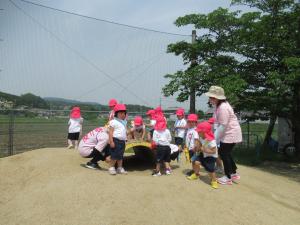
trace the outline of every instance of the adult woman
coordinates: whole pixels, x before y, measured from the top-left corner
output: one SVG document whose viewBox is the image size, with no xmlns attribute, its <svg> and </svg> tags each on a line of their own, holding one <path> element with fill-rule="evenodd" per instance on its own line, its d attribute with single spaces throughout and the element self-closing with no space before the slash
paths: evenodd
<svg viewBox="0 0 300 225">
<path fill-rule="evenodd" d="M 232 150 L 236 143 L 242 142 L 242 134 L 240 126 L 237 118 L 231 106 L 227 101 L 224 92 L 223 88 L 216 86 L 211 86 L 208 92 L 204 94 L 209 97 L 210 103 L 215 106 L 215 110 L 214 115 L 216 125 L 215 134 L 216 143 L 220 143 L 219 154 L 223 162 L 225 176 L 218 179 L 218 183 L 226 185 L 231 184 L 233 180 L 239 180 L 240 176 L 236 172 L 237 168 L 231 154 Z"/>
</svg>

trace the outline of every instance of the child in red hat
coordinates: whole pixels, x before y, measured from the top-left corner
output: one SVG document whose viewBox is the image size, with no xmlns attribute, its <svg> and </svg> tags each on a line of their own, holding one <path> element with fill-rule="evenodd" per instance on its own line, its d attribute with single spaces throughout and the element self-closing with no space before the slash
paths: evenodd
<svg viewBox="0 0 300 225">
<path fill-rule="evenodd" d="M 212 131 L 212 128 L 210 123 L 206 121 L 199 123 L 196 128 L 197 133 L 198 132 L 200 139 L 201 145 L 200 149 L 202 153 L 203 154 L 195 154 L 192 158 L 193 163 L 194 161 L 193 167 L 194 173 L 190 176 L 187 178 L 191 180 L 196 180 L 199 178 L 200 174 L 200 164 L 202 165 L 209 174 L 211 181 L 211 185 L 214 189 L 218 188 L 218 184 L 216 178 L 215 171 L 216 161 L 218 157 L 218 154 L 216 141 L 214 135 Z"/>
<path fill-rule="evenodd" d="M 75 146 L 75 149 L 78 149 L 78 142 L 80 134 L 82 131 L 82 127 L 83 119 L 81 116 L 81 112 L 79 107 L 73 107 L 70 114 L 70 118 L 68 122 L 69 127 L 68 130 L 68 146 L 67 148 L 69 149 Z"/>
<path fill-rule="evenodd" d="M 174 139 L 175 143 L 179 148 L 179 152 L 181 152 L 183 146 L 186 129 L 187 123 L 184 117 L 184 110 L 183 108 L 179 108 L 178 110 L 177 108 L 176 114 L 177 118 L 174 125 L 175 135 Z M 180 160 L 178 157 L 178 161 Z"/>
<path fill-rule="evenodd" d="M 154 130 L 155 122 L 156 124 L 155 115 L 155 110 L 148 110 L 146 114 L 147 115 L 149 119 L 149 123 L 144 125 L 147 127 L 148 134 L 147 137 L 148 141 L 151 141 L 152 139 L 153 134 Z"/>
<path fill-rule="evenodd" d="M 166 170 L 166 175 L 170 175 L 171 173 L 170 162 L 170 158 L 171 152 L 170 143 L 172 139 L 170 131 L 167 128 L 167 124 L 165 118 L 161 116 L 156 119 L 156 123 L 154 127 L 153 137 L 153 141 L 156 147 L 156 168 L 152 175 L 155 176 L 161 176 L 160 168 L 160 164 L 164 162 Z"/>
<path fill-rule="evenodd" d="M 126 116 L 127 112 L 126 107 L 124 104 L 117 104 L 114 108 L 114 114 L 115 112 L 114 119 L 110 121 L 109 122 L 109 136 L 110 152 L 111 158 L 109 172 L 112 175 L 116 175 L 117 173 L 122 174 L 127 174 L 127 172 L 123 167 L 123 157 L 125 149 L 125 145 L 127 138 L 127 125 Z M 117 162 L 117 172 L 115 169 L 115 165 Z"/>
<path fill-rule="evenodd" d="M 143 122 L 143 120 L 141 116 L 136 116 L 133 121 L 133 126 L 130 130 L 130 132 L 132 139 L 138 139 L 143 140 L 145 136 L 146 131 L 145 126 Z"/>
</svg>

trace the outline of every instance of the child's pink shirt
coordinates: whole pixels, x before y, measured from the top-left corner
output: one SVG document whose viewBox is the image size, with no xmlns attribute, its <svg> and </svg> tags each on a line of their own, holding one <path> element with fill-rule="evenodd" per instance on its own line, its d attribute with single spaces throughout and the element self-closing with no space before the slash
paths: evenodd
<svg viewBox="0 0 300 225">
<path fill-rule="evenodd" d="M 105 128 L 100 127 L 91 131 L 82 138 L 79 145 L 79 152 L 81 156 L 86 157 L 90 155 L 93 150 L 93 148 L 96 148 L 100 152 L 107 146 L 109 138 L 108 134 L 105 129 Z"/>
<path fill-rule="evenodd" d="M 241 128 L 239 124 L 238 120 L 231 106 L 228 102 L 223 102 L 216 110 L 214 114 L 214 116 L 216 119 L 216 123 L 219 125 L 223 125 L 224 127 L 224 131 L 222 136 L 221 137 L 221 142 L 226 143 L 237 143 L 242 142 L 242 135 Z"/>
</svg>

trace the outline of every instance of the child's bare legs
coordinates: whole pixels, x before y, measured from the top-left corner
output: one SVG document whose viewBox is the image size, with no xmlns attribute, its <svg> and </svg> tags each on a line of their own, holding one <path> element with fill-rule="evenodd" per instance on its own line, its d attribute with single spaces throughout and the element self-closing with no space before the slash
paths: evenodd
<svg viewBox="0 0 300 225">
<path fill-rule="evenodd" d="M 73 145 L 72 140 L 68 139 L 68 147 L 69 149 L 73 147 Z"/>
<path fill-rule="evenodd" d="M 78 149 L 78 140 L 75 140 L 75 149 Z"/>
<path fill-rule="evenodd" d="M 219 173 L 223 173 L 223 164 L 221 159 L 220 156 L 216 159 L 216 172 Z"/>
<path fill-rule="evenodd" d="M 216 175 L 214 171 L 213 173 L 209 173 L 209 174 L 211 181 L 216 181 Z"/>
<path fill-rule="evenodd" d="M 123 160 L 117 160 L 117 164 L 118 168 L 121 168 L 122 166 Z"/>
<path fill-rule="evenodd" d="M 200 176 L 200 162 L 198 161 L 194 161 L 193 164 L 193 169 L 194 173 L 198 176 Z"/>
<path fill-rule="evenodd" d="M 160 172 L 160 163 L 156 163 L 156 171 L 157 173 Z"/>
<path fill-rule="evenodd" d="M 165 164 L 165 168 L 168 170 L 171 170 L 170 163 L 168 162 L 163 163 Z"/>
</svg>

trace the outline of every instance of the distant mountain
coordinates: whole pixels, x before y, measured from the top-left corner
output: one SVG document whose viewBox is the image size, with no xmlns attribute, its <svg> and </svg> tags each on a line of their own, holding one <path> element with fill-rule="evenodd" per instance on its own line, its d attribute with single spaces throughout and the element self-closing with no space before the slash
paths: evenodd
<svg viewBox="0 0 300 225">
<path fill-rule="evenodd" d="M 83 102 L 76 100 L 67 99 L 63 98 L 51 97 L 44 97 L 43 99 L 47 101 L 48 102 L 59 102 L 69 104 L 80 104 L 91 105 L 95 105 L 102 106 L 102 105 L 96 102 Z"/>
</svg>

